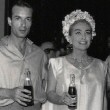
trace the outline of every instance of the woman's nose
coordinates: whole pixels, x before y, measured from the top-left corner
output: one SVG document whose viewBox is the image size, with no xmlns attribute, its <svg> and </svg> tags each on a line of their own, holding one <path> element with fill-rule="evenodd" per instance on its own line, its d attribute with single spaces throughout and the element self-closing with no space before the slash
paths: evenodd
<svg viewBox="0 0 110 110">
<path fill-rule="evenodd" d="M 84 34 L 82 34 L 82 38 L 85 39 L 86 39 L 86 35 Z"/>
</svg>

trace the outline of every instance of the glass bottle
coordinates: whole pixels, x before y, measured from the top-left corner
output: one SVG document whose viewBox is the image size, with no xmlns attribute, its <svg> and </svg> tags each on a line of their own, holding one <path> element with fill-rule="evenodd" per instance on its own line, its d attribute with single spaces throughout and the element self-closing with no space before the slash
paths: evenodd
<svg viewBox="0 0 110 110">
<path fill-rule="evenodd" d="M 70 74 L 70 82 L 68 90 L 69 95 L 73 98 L 77 99 L 77 90 L 75 84 L 75 75 L 74 74 Z M 76 109 L 77 107 L 77 102 L 74 103 L 68 106 L 69 109 Z"/>
<path fill-rule="evenodd" d="M 30 93 L 32 94 L 27 94 L 30 95 L 32 98 L 33 99 L 29 102 L 24 102 L 28 105 L 26 106 L 32 106 L 34 104 L 33 97 L 33 89 L 31 77 L 31 73 L 27 67 L 25 70 L 25 74 L 24 85 L 24 89 L 26 89 L 32 92 Z M 26 93 L 25 92 L 25 94 L 26 94 Z"/>
</svg>

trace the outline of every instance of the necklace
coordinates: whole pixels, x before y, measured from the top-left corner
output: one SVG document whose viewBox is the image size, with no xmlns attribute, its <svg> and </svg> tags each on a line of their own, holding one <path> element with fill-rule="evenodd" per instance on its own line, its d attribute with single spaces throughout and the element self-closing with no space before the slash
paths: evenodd
<svg viewBox="0 0 110 110">
<path fill-rule="evenodd" d="M 71 54 L 69 62 L 75 66 L 76 67 L 80 69 L 84 69 L 86 67 L 91 63 L 93 59 L 92 58 L 88 56 L 84 56 L 80 59 L 77 58 L 72 56 Z"/>
<path fill-rule="evenodd" d="M 76 66 L 81 69 L 82 69 L 88 65 L 90 63 L 86 60 L 84 60 L 72 59 L 75 61 L 73 61 Z"/>
</svg>

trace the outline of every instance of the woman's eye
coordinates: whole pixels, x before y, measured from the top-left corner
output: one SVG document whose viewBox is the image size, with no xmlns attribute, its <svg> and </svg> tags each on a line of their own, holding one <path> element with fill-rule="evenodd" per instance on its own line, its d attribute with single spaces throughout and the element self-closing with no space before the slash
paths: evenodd
<svg viewBox="0 0 110 110">
<path fill-rule="evenodd" d="M 85 33 L 90 34 L 91 34 L 91 31 L 88 31 Z"/>
<path fill-rule="evenodd" d="M 78 35 L 82 33 L 79 32 L 74 33 Z"/>
</svg>

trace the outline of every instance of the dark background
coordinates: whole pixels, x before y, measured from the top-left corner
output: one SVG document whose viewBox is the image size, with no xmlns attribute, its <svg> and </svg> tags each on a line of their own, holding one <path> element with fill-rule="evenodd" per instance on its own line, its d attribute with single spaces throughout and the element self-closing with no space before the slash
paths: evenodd
<svg viewBox="0 0 110 110">
<path fill-rule="evenodd" d="M 108 0 L 26 0 L 29 1 L 33 5 L 34 11 L 33 22 L 30 34 L 29 33 L 29 38 L 34 41 L 37 45 L 39 45 L 43 42 L 49 40 L 53 40 L 57 43 L 58 49 L 61 45 L 62 47 L 65 43 L 65 39 L 64 39 L 64 43 L 62 43 L 62 39 L 64 38 L 62 33 L 62 21 L 66 15 L 73 11 L 73 10 L 80 9 L 84 11 L 88 11 L 94 18 L 96 22 L 96 30 L 97 36 L 95 37 L 89 50 L 89 54 L 95 57 L 99 58 L 103 60 L 107 57 L 108 53 L 107 44 L 107 38 L 110 37 L 110 1 Z M 7 18 L 8 14 L 8 8 L 9 10 L 11 3 L 14 1 L 12 0 L 6 0 L 6 11 L 5 18 Z M 9 34 L 9 28 L 6 21 L 5 26 L 5 34 Z"/>
</svg>

